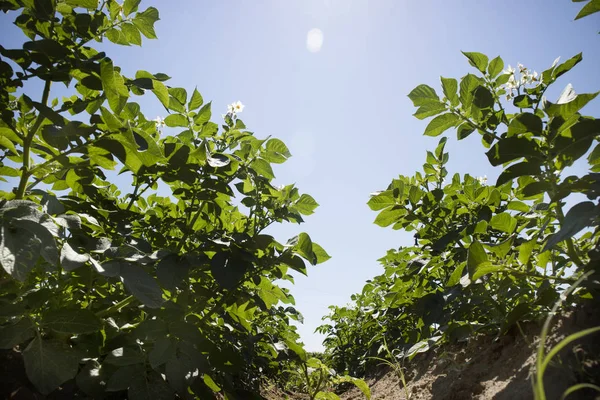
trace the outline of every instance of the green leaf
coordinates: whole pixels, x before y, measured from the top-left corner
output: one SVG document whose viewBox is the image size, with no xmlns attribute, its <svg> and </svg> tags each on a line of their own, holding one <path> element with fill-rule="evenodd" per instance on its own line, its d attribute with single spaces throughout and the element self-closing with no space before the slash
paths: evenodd
<svg viewBox="0 0 600 400">
<path fill-rule="evenodd" d="M 512 119 L 509 125 L 507 135 L 509 137 L 529 132 L 534 134 L 538 136 L 541 136 L 543 132 L 543 123 L 540 117 L 534 114 L 530 113 L 523 113 L 518 115 Z"/>
<path fill-rule="evenodd" d="M 149 39 L 156 39 L 156 34 L 154 28 L 155 22 L 159 20 L 159 13 L 157 9 L 153 7 L 149 7 L 149 8 L 142 12 L 138 12 L 135 16 L 133 20 L 133 24 L 139 29 L 141 33 Z"/>
<path fill-rule="evenodd" d="M 600 11 L 600 0 L 592 0 L 584 6 L 580 11 L 575 18 L 575 20 L 582 18 Z"/>
<path fill-rule="evenodd" d="M 364 380 L 352 377 L 344 377 L 344 379 L 350 382 L 356 386 L 365 396 L 368 400 L 372 399 L 371 398 L 371 392 L 369 387 L 365 381 Z"/>
<path fill-rule="evenodd" d="M 151 372 L 146 374 L 140 374 L 136 376 L 131 380 L 131 384 L 127 392 L 127 398 L 130 400 L 170 400 L 175 397 L 173 391 L 158 372 Z"/>
<path fill-rule="evenodd" d="M 105 393 L 105 386 L 108 379 L 107 370 L 94 359 L 90 359 L 85 364 L 76 377 L 75 381 L 77 388 L 92 398 L 102 398 Z"/>
<path fill-rule="evenodd" d="M 473 93 L 476 88 L 482 84 L 481 79 L 476 76 L 472 74 L 467 74 L 461 79 L 459 93 L 460 102 L 461 102 L 463 110 L 466 112 L 470 110 L 473 98 Z"/>
<path fill-rule="evenodd" d="M 210 120 L 211 116 L 211 102 L 210 102 L 206 104 L 198 111 L 198 112 L 194 118 L 194 123 L 197 125 L 202 125 L 206 123 Z"/>
<path fill-rule="evenodd" d="M 524 158 L 532 162 L 531 158 L 540 160 L 544 160 L 544 155 L 540 152 L 538 144 L 533 140 L 523 137 L 512 136 L 514 137 L 504 138 L 495 143 L 486 154 L 490 162 L 494 167 L 517 159 Z"/>
<path fill-rule="evenodd" d="M 314 254 L 316 257 L 316 263 L 314 264 L 319 264 L 325 262 L 331 258 L 331 256 L 318 244 L 313 242 L 312 245 L 312 250 Z"/>
<path fill-rule="evenodd" d="M 139 324 L 133 332 L 134 336 L 144 342 L 151 341 L 156 341 L 161 338 L 166 336 L 168 333 L 168 328 L 167 324 L 164 320 L 158 319 L 146 319 Z"/>
<path fill-rule="evenodd" d="M 488 260 L 487 254 L 482 244 L 477 241 L 473 241 L 473 242 L 468 249 L 467 264 L 468 271 L 472 281 L 473 276 L 479 269 L 491 265 Z"/>
<path fill-rule="evenodd" d="M 125 34 L 122 30 L 115 28 L 110 28 L 105 34 L 107 39 L 116 44 L 128 46 L 129 42 Z"/>
<path fill-rule="evenodd" d="M 145 362 L 145 356 L 142 352 L 137 349 L 134 349 L 130 347 L 121 347 L 111 351 L 105 359 L 104 362 L 111 365 L 120 366 L 126 366 L 130 365 L 139 364 Z"/>
<path fill-rule="evenodd" d="M 140 375 L 145 375 L 145 365 L 137 363 L 139 364 L 122 366 L 114 372 L 106 382 L 106 391 L 109 392 L 127 390 L 132 384 L 132 377 L 136 377 Z"/>
<path fill-rule="evenodd" d="M 167 87 L 161 82 L 157 80 L 153 80 L 153 89 L 152 91 L 165 108 L 169 109 L 169 95 Z"/>
<path fill-rule="evenodd" d="M 80 7 L 85 8 L 89 10 L 93 10 L 97 9 L 98 5 L 98 0 L 65 0 L 66 4 L 67 4 L 73 7 Z"/>
<path fill-rule="evenodd" d="M 480 266 L 475 272 L 472 276 L 470 280 L 475 281 L 483 276 L 488 274 L 490 273 L 502 271 L 505 270 L 501 267 L 492 265 L 492 264 L 488 262 L 481 265 Z"/>
<path fill-rule="evenodd" d="M 97 332 L 102 329 L 102 322 L 94 313 L 86 309 L 58 309 L 54 310 L 51 310 L 43 314 L 42 324 L 46 327 L 55 331 L 55 332 L 67 334 L 84 334 Z"/>
<path fill-rule="evenodd" d="M 266 305 L 267 309 L 271 308 L 279 303 L 279 301 L 287 301 L 287 295 L 277 286 L 272 284 L 269 280 L 265 278 L 261 278 L 260 284 L 258 285 L 259 291 L 259 295 Z"/>
<path fill-rule="evenodd" d="M 557 244 L 573 236 L 583 229 L 594 224 L 598 217 L 599 213 L 599 208 L 593 202 L 585 201 L 573 206 L 567 213 L 562 223 L 561 229 L 550 237 L 544 247 L 543 251 L 549 250 Z"/>
<path fill-rule="evenodd" d="M 569 59 L 562 64 L 558 65 L 552 72 L 552 76 L 554 80 L 555 79 L 559 77 L 565 73 L 569 71 L 580 62 L 582 61 L 582 53 L 580 53 Z"/>
<path fill-rule="evenodd" d="M 534 248 L 537 242 L 537 238 L 534 238 L 521 244 L 519 247 L 519 253 L 518 258 L 519 262 L 523 265 L 527 265 L 532 254 Z"/>
<path fill-rule="evenodd" d="M 493 253 L 499 258 L 503 258 L 509 253 L 512 248 L 513 241 L 515 240 L 512 236 L 502 242 L 495 244 L 484 244 L 485 248 Z"/>
<path fill-rule="evenodd" d="M 240 257 L 236 257 L 228 252 L 217 252 L 212 258 L 210 263 L 212 275 L 220 286 L 229 290 L 234 288 L 244 276 L 247 271 L 251 270 L 253 265 L 252 262 L 246 260 Z"/>
<path fill-rule="evenodd" d="M 165 373 L 170 386 L 178 392 L 181 393 L 186 393 L 187 385 L 185 377 L 187 373 L 184 365 L 178 357 L 174 356 L 169 359 L 166 365 L 165 369 Z"/>
<path fill-rule="evenodd" d="M 457 94 L 458 87 L 458 83 L 456 79 L 452 78 L 448 78 L 440 77 L 444 94 L 450 102 L 452 106 L 456 107 L 459 103 L 459 98 Z"/>
<path fill-rule="evenodd" d="M 259 176 L 263 176 L 269 180 L 275 178 L 272 168 L 269 162 L 261 158 L 257 158 L 249 165 Z"/>
<path fill-rule="evenodd" d="M 488 66 L 488 72 L 491 78 L 494 78 L 501 73 L 504 68 L 504 63 L 500 56 L 497 57 L 491 60 Z"/>
<path fill-rule="evenodd" d="M 163 365 L 170 359 L 176 355 L 176 345 L 175 341 L 171 338 L 167 337 L 163 337 L 157 340 L 153 348 L 150 352 L 148 356 L 150 364 L 153 369 L 157 370 L 159 366 Z"/>
<path fill-rule="evenodd" d="M 528 176 L 541 174 L 541 164 L 537 162 L 527 162 L 525 161 L 520 163 L 514 164 L 505 169 L 502 173 L 497 179 L 496 186 L 499 186 L 503 184 L 521 176 Z"/>
<path fill-rule="evenodd" d="M 544 105 L 544 110 L 549 116 L 554 117 L 559 116 L 566 120 L 580 110 L 592 100 L 596 98 L 600 92 L 588 94 L 580 94 L 570 101 L 565 103 L 559 104 L 554 104 L 547 101 Z"/>
<path fill-rule="evenodd" d="M 538 182 L 533 182 L 525 186 L 522 190 L 522 195 L 526 197 L 532 197 L 536 196 L 545 192 L 550 192 L 553 190 L 552 186 L 549 182 L 545 181 L 536 181 Z"/>
<path fill-rule="evenodd" d="M 388 207 L 396 205 L 396 201 L 392 191 L 388 190 L 377 194 L 372 196 L 366 204 L 374 211 L 378 211 Z"/>
<path fill-rule="evenodd" d="M 128 264 L 120 269 L 120 276 L 125 286 L 137 299 L 149 308 L 158 308 L 163 304 L 162 291 L 156 280 L 149 275 L 139 266 L 131 264 Z"/>
<path fill-rule="evenodd" d="M 300 233 L 296 238 L 296 242 L 293 247 L 294 251 L 313 265 L 317 265 L 317 257 L 313 251 L 313 244 L 308 234 L 304 233 Z"/>
<path fill-rule="evenodd" d="M 41 246 L 41 242 L 35 235 L 28 231 L 15 225 L 9 225 L 5 223 L 0 226 L 0 263 L 6 272 L 14 278 L 20 281 L 25 281 L 29 273 L 35 265 L 40 254 Z"/>
<path fill-rule="evenodd" d="M 454 286 L 459 283 L 463 273 L 463 271 L 466 265 L 467 264 L 463 262 L 456 267 L 452 273 L 446 284 L 447 288 L 448 287 Z"/>
<path fill-rule="evenodd" d="M 314 199 L 314 198 L 307 194 L 302 194 L 298 200 L 293 203 L 293 207 L 299 212 L 304 215 L 309 215 L 313 214 L 313 212 L 319 205 Z"/>
<path fill-rule="evenodd" d="M 493 108 L 495 101 L 493 94 L 485 86 L 479 85 L 473 92 L 473 105 L 480 109 L 489 109 Z"/>
<path fill-rule="evenodd" d="M 438 136 L 448 129 L 452 127 L 457 126 L 461 119 L 456 115 L 452 113 L 447 113 L 438 116 L 431 120 L 425 130 L 424 134 L 428 136 Z"/>
<path fill-rule="evenodd" d="M 415 344 L 406 351 L 405 356 L 409 361 L 413 359 L 417 354 L 426 352 L 436 344 L 443 336 L 434 336 L 420 341 Z"/>
<path fill-rule="evenodd" d="M 494 229 L 510 234 L 513 233 L 517 225 L 517 219 L 505 212 L 504 213 L 496 214 L 491 218 L 490 222 L 490 226 Z"/>
<path fill-rule="evenodd" d="M 125 16 L 128 16 L 133 12 L 137 11 L 139 5 L 141 1 L 142 0 L 125 0 L 123 3 L 123 12 Z"/>
<path fill-rule="evenodd" d="M 102 116 L 102 119 L 104 123 L 109 129 L 113 131 L 117 131 L 118 130 L 124 126 L 120 119 L 104 107 L 100 107 L 100 111 Z"/>
<path fill-rule="evenodd" d="M 203 103 L 203 99 L 199 91 L 195 88 L 187 108 L 191 111 L 198 109 Z"/>
<path fill-rule="evenodd" d="M 0 330 L 0 349 L 11 349 L 15 346 L 23 343 L 29 339 L 35 336 L 35 326 L 29 317 L 24 317 L 15 323 L 1 327 Z"/>
<path fill-rule="evenodd" d="M 438 143 L 437 147 L 435 149 L 435 155 L 438 159 L 442 160 L 444 159 L 443 154 L 444 156 L 444 149 L 446 146 L 447 141 L 448 143 L 448 138 L 446 137 L 442 137 Z M 444 164 L 448 161 L 443 161 L 443 165 Z"/>
<path fill-rule="evenodd" d="M 181 114 L 170 114 L 170 115 L 166 117 L 164 121 L 166 126 L 171 127 L 188 127 L 188 118 Z"/>
<path fill-rule="evenodd" d="M 231 161 L 230 158 L 223 154 L 212 154 L 211 156 L 207 156 L 206 160 L 211 167 L 218 168 L 224 167 L 230 164 Z"/>
<path fill-rule="evenodd" d="M 114 69 L 112 61 L 109 59 L 103 59 L 100 64 L 100 72 L 103 89 L 109 103 L 111 110 L 117 114 L 120 114 L 124 107 L 129 96 L 129 92 L 120 73 Z"/>
<path fill-rule="evenodd" d="M 381 211 L 377 216 L 374 222 L 377 226 L 386 227 L 396 222 L 406 215 L 408 213 L 405 209 L 398 207 L 392 207 L 392 208 Z"/>
<path fill-rule="evenodd" d="M 460 140 L 464 139 L 476 130 L 470 124 L 465 122 L 460 125 L 457 129 L 457 139 Z"/>
<path fill-rule="evenodd" d="M 532 97 L 522 94 L 524 95 L 518 95 L 514 98 L 513 103 L 514 106 L 520 108 L 533 108 L 534 106 L 534 102 L 532 98 Z"/>
<path fill-rule="evenodd" d="M 172 291 L 177 287 L 181 286 L 181 282 L 188 276 L 190 265 L 187 259 L 180 259 L 176 254 L 171 254 L 162 259 L 158 264 L 156 274 L 158 281 L 167 289 Z"/>
<path fill-rule="evenodd" d="M 340 400 L 340 397 L 336 394 L 332 392 L 330 392 L 318 391 L 314 398 L 316 400 Z"/>
<path fill-rule="evenodd" d="M 530 207 L 525 203 L 520 201 L 510 201 L 507 206 L 507 209 L 515 211 L 525 212 L 529 212 L 530 211 Z"/>
<path fill-rule="evenodd" d="M 291 155 L 288 148 L 281 140 L 274 138 L 267 141 L 265 147 L 266 151 L 261 156 L 266 160 L 272 163 L 282 163 L 286 161 Z"/>
<path fill-rule="evenodd" d="M 142 40 L 140 32 L 136 26 L 130 23 L 121 23 L 121 29 L 128 43 L 134 44 L 140 46 L 142 45 Z"/>
<path fill-rule="evenodd" d="M 485 73 L 488 66 L 488 60 L 489 60 L 487 56 L 481 53 L 475 52 L 462 52 L 468 59 L 470 64 L 478 69 L 480 72 Z"/>
<path fill-rule="evenodd" d="M 58 262 L 58 251 L 56 242 L 51 232 L 43 225 L 37 222 L 22 218 L 15 219 L 21 228 L 25 229 L 30 232 L 39 240 L 41 245 L 40 250 L 40 255 L 54 268 Z"/>
<path fill-rule="evenodd" d="M 413 115 L 417 118 L 421 120 L 441 113 L 446 111 L 446 105 L 440 102 L 440 103 L 430 102 L 432 103 L 427 103 L 419 107 L 417 111 Z"/>
<path fill-rule="evenodd" d="M 187 91 L 183 88 L 172 87 L 168 89 L 169 94 L 182 106 L 185 106 L 187 99 Z"/>
<path fill-rule="evenodd" d="M 422 84 L 418 86 L 410 92 L 408 96 L 416 107 L 422 106 L 426 104 L 431 102 L 440 103 L 440 100 L 434 89 L 427 85 Z"/>
<path fill-rule="evenodd" d="M 40 393 L 46 395 L 53 391 L 65 382 L 75 377 L 77 373 L 79 364 L 80 356 L 76 353 L 64 342 L 58 342 L 42 340 L 41 337 L 35 337 L 23 352 L 23 358 L 27 375 L 29 379 Z"/>
<path fill-rule="evenodd" d="M 61 251 L 60 259 L 62 268 L 68 271 L 72 271 L 83 266 L 88 262 L 90 258 L 89 254 L 81 254 L 75 251 L 68 242 L 65 242 Z"/>
<path fill-rule="evenodd" d="M 203 376 L 203 380 L 206 385 L 207 386 L 214 392 L 219 392 L 221 389 L 208 374 L 204 374 Z"/>
</svg>

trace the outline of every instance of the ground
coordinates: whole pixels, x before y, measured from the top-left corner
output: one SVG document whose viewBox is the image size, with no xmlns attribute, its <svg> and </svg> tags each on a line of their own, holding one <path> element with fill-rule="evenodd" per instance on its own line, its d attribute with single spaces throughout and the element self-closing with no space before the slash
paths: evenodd
<svg viewBox="0 0 600 400">
<path fill-rule="evenodd" d="M 531 380 L 541 324 L 530 323 L 522 326 L 522 332 L 516 329 L 499 338 L 481 336 L 466 344 L 445 345 L 417 357 L 406 367 L 408 395 L 411 400 L 433 399 L 438 400 L 488 399 L 509 400 L 533 399 Z M 573 346 L 561 352 L 546 374 L 544 381 L 548 400 L 559 399 L 565 389 L 574 384 L 583 381 L 600 383 L 600 334 L 595 334 L 579 341 Z M 569 334 L 587 328 L 600 325 L 600 308 L 590 305 L 578 310 L 568 312 L 556 320 L 548 341 L 552 346 Z M 391 371 L 383 368 L 367 380 L 371 388 L 373 400 L 395 400 L 406 399 L 405 391 L 397 376 Z M 568 400 L 600 398 L 600 394 L 588 391 L 582 391 L 568 397 Z M 358 391 L 353 389 L 341 395 L 342 400 L 356 400 L 365 398 Z"/>
</svg>

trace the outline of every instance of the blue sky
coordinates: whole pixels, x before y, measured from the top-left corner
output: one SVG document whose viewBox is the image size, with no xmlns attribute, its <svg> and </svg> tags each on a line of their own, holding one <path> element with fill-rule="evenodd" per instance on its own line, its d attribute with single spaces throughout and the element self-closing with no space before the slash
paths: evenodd
<svg viewBox="0 0 600 400">
<path fill-rule="evenodd" d="M 396 175 L 411 175 L 422 167 L 426 150 L 434 148 L 438 139 L 421 136 L 427 122 L 417 120 L 407 94 L 421 82 L 439 88 L 439 75 L 456 78 L 473 71 L 460 51 L 480 51 L 492 57 L 499 55 L 514 67 L 518 61 L 539 72 L 549 67 L 558 55 L 564 60 L 583 50 L 584 61 L 560 80 L 548 98 L 555 99 L 566 84 L 571 82 L 578 93 L 600 91 L 600 34 L 600 16 L 572 21 L 582 5 L 565 0 L 507 0 L 499 3 L 488 0 L 440 0 L 418 1 L 399 0 L 207 1 L 182 0 L 172 1 L 143 1 L 141 7 L 156 6 L 162 19 L 155 25 L 159 40 L 145 40 L 142 48 L 101 45 L 129 77 L 140 69 L 172 75 L 169 85 L 186 87 L 190 93 L 196 85 L 206 101 L 212 99 L 214 120 L 226 110 L 226 105 L 240 99 L 247 107 L 240 116 L 257 137 L 272 135 L 287 143 L 293 155 L 289 162 L 275 168 L 276 184 L 296 183 L 302 192 L 310 193 L 321 205 L 305 224 L 279 226 L 269 230 L 282 242 L 304 230 L 333 256 L 329 262 L 309 269 L 309 277 L 298 276 L 292 292 L 306 323 L 298 328 L 309 350 L 320 350 L 322 337 L 313 333 L 331 304 L 347 304 L 352 293 L 361 291 L 364 281 L 382 272 L 377 261 L 388 249 L 412 243 L 412 235 L 372 225 L 375 215 L 366 205 L 369 193 L 385 188 Z M 450 171 L 494 178 L 499 173 L 489 165 L 477 136 L 457 143 L 454 132 L 449 132 Z M 4 47 L 21 43 L 7 16 L 0 15 L 0 34 Z M 319 53 L 306 50 L 307 33 L 315 27 L 323 32 L 323 45 Z M 140 102 L 147 117 L 165 116 L 163 107 L 149 96 Z M 597 101 L 585 111 L 596 116 L 600 108 Z"/>
</svg>

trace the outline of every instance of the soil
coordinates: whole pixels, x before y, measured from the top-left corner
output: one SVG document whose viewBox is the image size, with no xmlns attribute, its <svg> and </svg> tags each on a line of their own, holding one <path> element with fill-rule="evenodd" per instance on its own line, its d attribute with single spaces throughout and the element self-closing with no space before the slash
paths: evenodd
<svg viewBox="0 0 600 400">
<path fill-rule="evenodd" d="M 371 389 L 373 400 L 398 400 L 403 399 L 418 400 L 430 399 L 441 400 L 489 399 L 506 400 L 534 399 L 531 377 L 535 370 L 536 354 L 541 324 L 530 323 L 512 331 L 507 335 L 497 338 L 482 336 L 463 344 L 444 345 L 416 357 L 405 367 L 406 391 L 397 375 L 387 367 L 377 371 L 366 380 Z M 547 370 L 544 378 L 547 400 L 560 399 L 564 391 L 574 384 L 581 382 L 600 384 L 600 332 L 576 341 L 561 352 Z M 596 302 L 578 310 L 568 312 L 553 320 L 553 328 L 547 342 L 549 348 L 570 334 L 588 328 L 600 325 L 600 308 Z M 588 390 L 582 390 L 569 395 L 568 400 L 587 399 L 600 399 L 600 393 Z M 340 395 L 342 400 L 357 400 L 365 398 L 356 388 Z"/>
</svg>

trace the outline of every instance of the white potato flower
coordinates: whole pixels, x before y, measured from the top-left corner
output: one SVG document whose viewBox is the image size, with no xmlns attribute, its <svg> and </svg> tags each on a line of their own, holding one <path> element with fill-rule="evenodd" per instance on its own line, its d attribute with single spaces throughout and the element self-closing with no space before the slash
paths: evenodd
<svg viewBox="0 0 600 400">
<path fill-rule="evenodd" d="M 234 103 L 230 106 L 234 109 L 233 110 L 234 113 L 238 113 L 242 112 L 245 106 L 240 102 L 242 101 L 238 101 Z"/>
<path fill-rule="evenodd" d="M 163 119 L 159 116 L 157 116 L 153 121 L 155 122 L 157 130 L 165 126 L 165 124 L 164 119 Z"/>
</svg>

